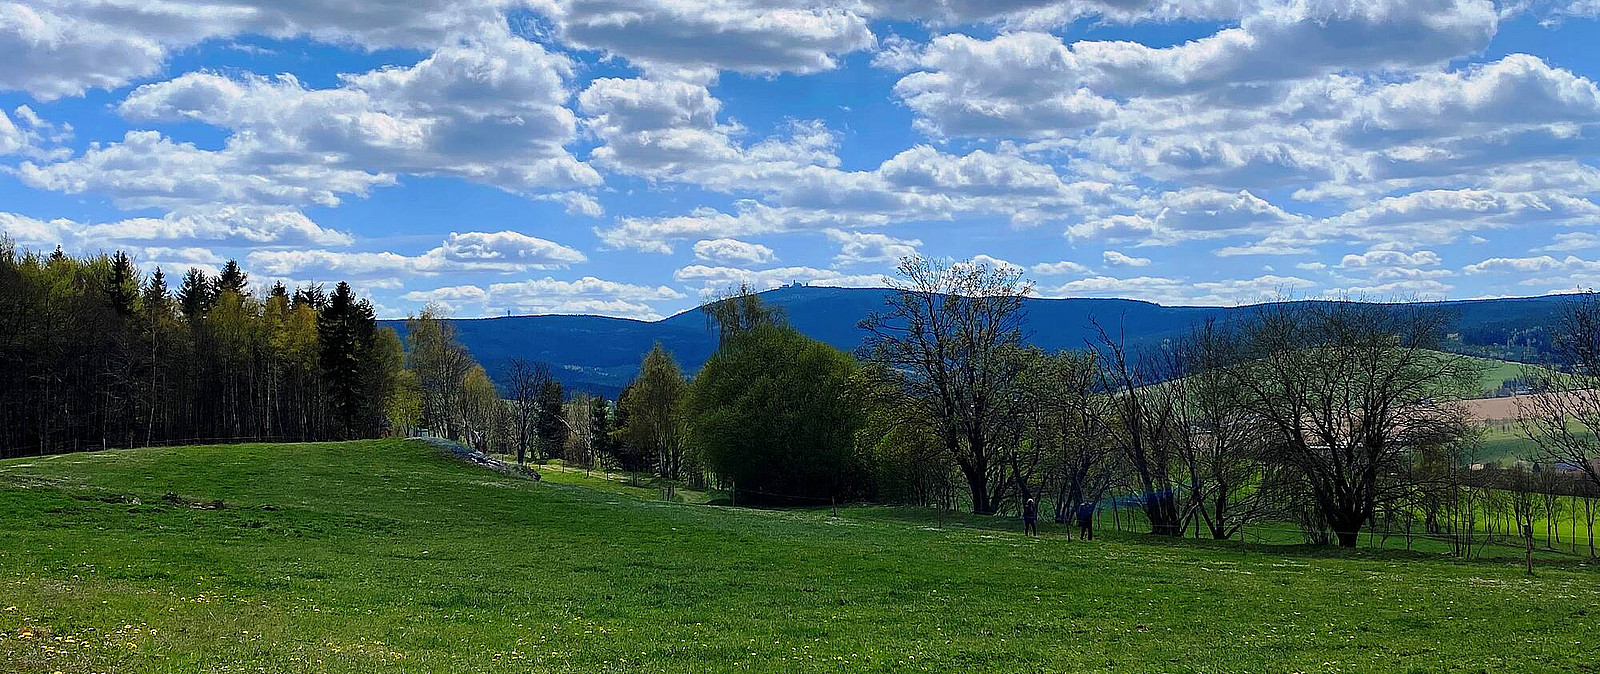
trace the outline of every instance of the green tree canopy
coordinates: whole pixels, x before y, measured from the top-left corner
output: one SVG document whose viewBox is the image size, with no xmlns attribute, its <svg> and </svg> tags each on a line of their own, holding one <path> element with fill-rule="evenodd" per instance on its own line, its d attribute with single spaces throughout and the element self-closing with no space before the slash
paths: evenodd
<svg viewBox="0 0 1600 674">
<path fill-rule="evenodd" d="M 541 382 L 537 400 L 537 416 L 534 423 L 538 442 L 538 447 L 544 458 L 562 458 L 564 448 L 568 439 L 569 429 L 563 418 L 565 397 L 562 385 L 554 377 L 547 377 Z"/>
<path fill-rule="evenodd" d="M 621 433 L 623 441 L 641 451 L 655 454 L 657 474 L 668 480 L 677 480 L 682 466 L 683 444 L 681 405 L 687 385 L 678 363 L 658 342 L 644 358 L 639 375 L 629 386 L 619 404 L 626 421 Z"/>
<path fill-rule="evenodd" d="M 709 360 L 692 383 L 686 405 L 690 442 L 711 470 L 734 484 L 741 497 L 757 500 L 797 500 L 855 496 L 866 487 L 853 451 L 855 434 L 864 422 L 860 404 L 851 396 L 849 384 L 858 367 L 851 357 L 824 343 L 808 338 L 788 326 L 759 325 L 729 336 L 723 347 Z"/>
<path fill-rule="evenodd" d="M 383 425 L 381 397 L 374 399 L 363 385 L 371 368 L 376 331 L 374 312 L 369 302 L 356 298 L 348 283 L 340 282 L 326 307 L 319 313 L 317 326 L 321 365 L 325 373 L 330 411 L 337 427 L 343 427 L 346 437 L 360 437 Z"/>
</svg>

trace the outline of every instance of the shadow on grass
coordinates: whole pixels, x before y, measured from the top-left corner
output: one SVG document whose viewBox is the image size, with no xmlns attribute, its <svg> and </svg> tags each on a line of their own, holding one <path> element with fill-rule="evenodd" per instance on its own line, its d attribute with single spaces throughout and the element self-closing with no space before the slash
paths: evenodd
<svg viewBox="0 0 1600 674">
<path fill-rule="evenodd" d="M 1308 559 L 1341 559 L 1379 561 L 1429 561 L 1482 566 L 1522 565 L 1523 548 L 1501 542 L 1486 545 L 1479 540 L 1470 559 L 1451 554 L 1451 544 L 1418 535 L 1408 550 L 1403 535 L 1391 535 L 1384 546 L 1373 545 L 1365 535 L 1357 548 L 1261 540 L 1264 530 L 1272 540 L 1299 539 L 1300 533 L 1288 522 L 1247 528 L 1244 539 L 1215 540 L 1203 531 L 1201 538 L 1160 536 L 1136 529 L 1140 523 L 1136 513 L 1124 512 L 1115 519 L 1102 510 L 1094 532 L 1096 540 L 1141 545 Z M 692 491 L 679 488 L 670 502 L 686 505 L 705 505 L 755 511 L 808 513 L 820 518 L 837 515 L 841 518 L 891 522 L 928 530 L 967 530 L 1024 535 L 1021 517 L 1010 515 L 989 516 L 917 506 L 858 503 L 831 505 L 788 505 L 772 503 L 735 503 L 730 493 L 718 491 Z M 656 477 L 616 472 L 606 473 L 546 463 L 542 465 L 548 482 L 607 492 L 642 500 L 661 501 L 666 491 Z M 1600 572 L 1600 561 L 1588 556 L 1584 550 L 1577 554 L 1540 547 L 1535 553 L 1535 567 Z M 1039 523 L 1040 536 L 1054 541 L 1069 538 L 1078 543 L 1078 527 L 1043 519 Z M 1114 523 L 1121 519 L 1121 529 Z"/>
<path fill-rule="evenodd" d="M 1310 559 L 1337 559 L 1379 561 L 1423 561 L 1446 562 L 1469 566 L 1522 565 L 1523 549 L 1499 542 L 1485 546 L 1480 540 L 1469 560 L 1450 553 L 1448 544 L 1435 540 L 1417 539 L 1410 549 L 1405 548 L 1403 537 L 1392 535 L 1385 546 L 1371 545 L 1364 536 L 1360 546 L 1351 548 L 1303 543 L 1268 543 L 1237 539 L 1217 540 L 1203 533 L 1201 538 L 1164 536 L 1129 529 L 1129 521 L 1119 530 L 1111 521 L 1100 521 L 1094 531 L 1095 541 L 1084 544 L 1109 541 L 1128 544 L 1237 553 L 1241 555 L 1264 555 Z M 839 517 L 893 522 L 930 530 L 969 530 L 1024 535 L 1021 517 L 1001 515 L 988 516 L 914 506 L 865 504 L 852 504 L 838 508 Z M 1540 548 L 1535 551 L 1535 567 L 1600 572 L 1600 562 L 1583 552 L 1577 554 Z M 1040 537 L 1062 541 L 1070 536 L 1074 544 L 1080 543 L 1078 528 L 1043 519 L 1039 524 Z M 830 507 L 789 507 L 756 506 L 748 509 L 814 512 L 824 516 L 830 514 Z"/>
</svg>

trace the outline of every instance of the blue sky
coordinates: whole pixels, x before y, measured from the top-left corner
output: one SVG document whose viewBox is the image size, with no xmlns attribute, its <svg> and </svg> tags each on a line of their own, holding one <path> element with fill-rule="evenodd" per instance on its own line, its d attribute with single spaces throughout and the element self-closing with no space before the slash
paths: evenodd
<svg viewBox="0 0 1600 674">
<path fill-rule="evenodd" d="M 212 268 L 237 257 L 261 283 L 351 281 L 392 318 L 434 302 L 457 316 L 584 312 L 653 320 L 739 283 L 881 286 L 900 256 L 914 253 L 1021 267 L 1042 297 L 1119 296 L 1176 304 L 1238 304 L 1278 294 L 1449 299 L 1571 291 L 1600 281 L 1600 57 L 1600 2 L 1453 0 L 1256 1 L 1252 0 L 708 0 L 376 0 L 346 4 L 290 0 L 0 0 L 0 230 L 27 248 L 131 252 L 145 268 Z"/>
</svg>

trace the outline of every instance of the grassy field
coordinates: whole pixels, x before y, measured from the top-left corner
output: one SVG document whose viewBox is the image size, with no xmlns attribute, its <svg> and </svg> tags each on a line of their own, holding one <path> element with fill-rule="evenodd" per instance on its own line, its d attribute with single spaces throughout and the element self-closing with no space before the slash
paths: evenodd
<svg viewBox="0 0 1600 674">
<path fill-rule="evenodd" d="M 1484 430 L 1480 444 L 1473 454 L 1473 461 L 1497 461 L 1506 464 L 1519 460 L 1536 460 L 1540 456 L 1538 445 L 1531 441 L 1513 424 L 1494 424 Z"/>
<path fill-rule="evenodd" d="M 1484 394 L 1491 393 L 1500 387 L 1503 382 L 1522 377 L 1527 366 L 1525 364 L 1509 361 L 1468 356 L 1473 360 L 1479 362 L 1483 368 L 1479 384 Z"/>
<path fill-rule="evenodd" d="M 455 462 L 420 442 L 378 441 L 338 444 L 255 445 L 122 451 L 0 462 L 0 672 L 274 672 L 1097 671 L 1148 672 L 1595 671 L 1600 665 L 1600 569 L 1577 561 L 1549 561 L 1530 579 L 1508 559 L 1462 563 L 1434 554 L 1368 550 L 1348 552 L 1188 541 L 1159 543 L 1131 534 L 1109 534 L 1092 543 L 1065 540 L 1049 527 L 1043 539 L 1024 539 L 1011 521 L 962 517 L 937 525 L 928 511 L 886 507 L 771 511 L 655 501 L 656 491 L 576 471 L 553 471 L 539 484 Z"/>
<path fill-rule="evenodd" d="M 1507 463 L 1519 460 L 1529 460 L 1541 463 L 1541 453 L 1538 445 L 1527 437 L 1514 422 L 1502 422 L 1487 424 L 1480 438 L 1480 442 L 1471 455 L 1472 461 L 1496 461 Z M 1568 425 L 1577 435 L 1585 437 L 1593 435 L 1574 421 Z"/>
</svg>

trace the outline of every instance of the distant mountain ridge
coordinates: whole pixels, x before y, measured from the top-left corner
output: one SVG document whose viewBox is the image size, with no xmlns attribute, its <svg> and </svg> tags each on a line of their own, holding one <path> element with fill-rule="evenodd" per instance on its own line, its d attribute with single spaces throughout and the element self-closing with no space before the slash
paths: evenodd
<svg viewBox="0 0 1600 674">
<path fill-rule="evenodd" d="M 567 389 L 614 396 L 636 372 L 642 356 L 659 340 L 678 360 L 687 372 L 695 372 L 715 350 L 715 333 L 698 307 L 655 322 L 595 316 L 569 315 L 516 316 L 474 319 L 451 319 L 462 342 L 498 382 L 515 356 L 548 363 Z M 1247 307 L 1165 306 L 1140 300 L 1085 298 L 1047 299 L 1025 299 L 1029 342 L 1047 350 L 1083 348 L 1092 335 L 1091 317 L 1111 332 L 1120 331 L 1131 345 L 1153 344 L 1179 335 L 1208 318 L 1224 319 Z M 1456 314 L 1457 345 L 1462 351 L 1505 358 L 1532 358 L 1541 350 L 1546 327 L 1552 324 L 1564 300 L 1561 295 L 1536 297 L 1422 303 L 1445 308 Z M 804 334 L 847 351 L 857 348 L 865 336 L 856 324 L 872 310 L 883 307 L 888 289 L 791 286 L 763 292 L 764 301 L 783 308 L 789 323 Z M 405 321 L 383 321 L 403 333 Z"/>
</svg>

